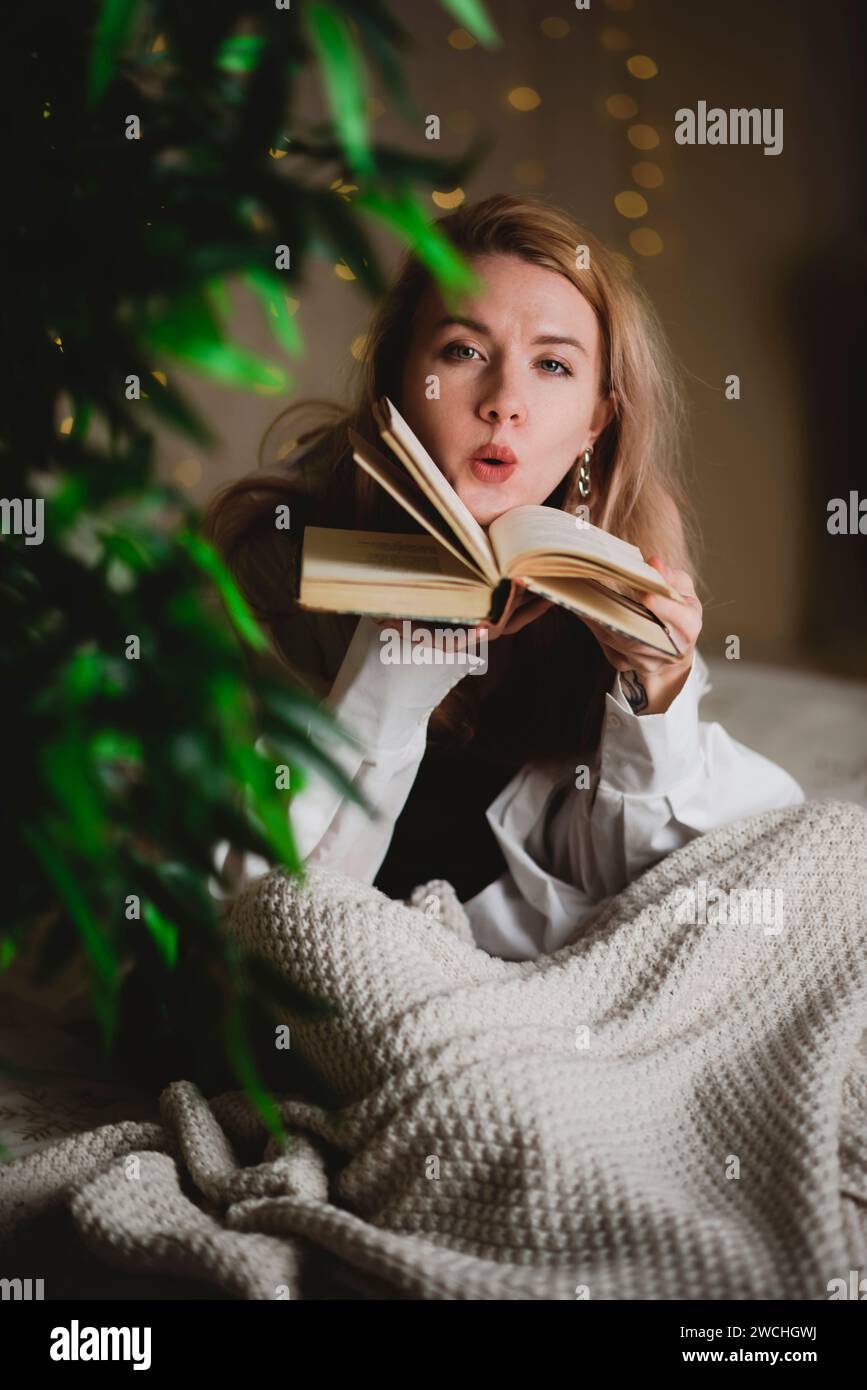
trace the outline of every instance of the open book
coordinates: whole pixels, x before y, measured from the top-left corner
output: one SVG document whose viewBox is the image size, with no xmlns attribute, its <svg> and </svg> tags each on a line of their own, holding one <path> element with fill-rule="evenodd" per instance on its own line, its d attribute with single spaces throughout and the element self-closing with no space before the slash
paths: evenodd
<svg viewBox="0 0 867 1390">
<path fill-rule="evenodd" d="M 353 457 L 422 527 L 421 533 L 399 534 L 306 526 L 303 540 L 299 601 L 301 608 L 459 624 L 498 623 L 515 600 L 519 585 L 619 634 L 638 640 L 668 655 L 681 655 L 666 627 L 648 607 L 622 589 L 657 592 L 681 602 L 681 597 L 644 559 L 635 546 L 557 508 L 526 504 L 501 513 L 486 530 L 478 523 L 392 403 L 386 396 L 373 408 L 380 434 L 395 458 L 389 458 L 350 429 Z"/>
</svg>

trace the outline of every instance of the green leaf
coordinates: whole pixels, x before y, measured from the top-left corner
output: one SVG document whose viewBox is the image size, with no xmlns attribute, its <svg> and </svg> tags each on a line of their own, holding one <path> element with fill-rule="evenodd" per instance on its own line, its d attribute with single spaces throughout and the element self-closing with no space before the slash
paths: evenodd
<svg viewBox="0 0 867 1390">
<path fill-rule="evenodd" d="M 180 294 L 161 316 L 150 318 L 143 330 L 142 338 L 153 351 L 171 354 L 224 384 L 245 388 L 256 387 L 276 392 L 289 390 L 290 378 L 282 368 L 237 345 L 224 341 L 217 319 L 211 310 L 204 290 L 200 288 Z"/>
<path fill-rule="evenodd" d="M 223 71 L 235 74 L 245 74 L 253 71 L 258 64 L 265 48 L 265 39 L 260 35 L 236 35 L 223 40 L 220 44 L 215 55 L 215 65 Z"/>
<path fill-rule="evenodd" d="M 173 969 L 176 964 L 178 952 L 178 928 L 159 912 L 155 905 L 149 901 L 143 901 L 142 906 L 143 918 L 161 954 L 169 967 Z"/>
<path fill-rule="evenodd" d="M 98 531 L 99 538 L 108 554 L 116 557 L 136 573 L 154 569 L 157 559 L 146 547 L 140 539 L 128 533 L 114 529 L 110 531 Z"/>
<path fill-rule="evenodd" d="M 94 104 L 100 99 L 110 82 L 115 71 L 119 54 L 129 34 L 138 0 L 104 0 L 95 31 L 93 45 L 91 52 L 88 91 L 89 103 Z"/>
<path fill-rule="evenodd" d="M 258 1073 L 244 1033 L 240 1005 L 235 1001 L 224 1023 L 224 1034 L 228 1055 L 239 1078 L 270 1132 L 284 1144 L 289 1141 L 277 1108 L 271 1096 L 264 1087 Z"/>
<path fill-rule="evenodd" d="M 263 709 L 294 731 L 300 726 L 308 733 L 316 731 L 328 738 L 341 739 L 349 745 L 361 749 L 364 743 L 340 726 L 331 710 L 318 699 L 299 687 L 272 685 L 262 687 L 261 696 Z"/>
<path fill-rule="evenodd" d="M 96 761 L 123 761 L 141 764 L 144 758 L 144 748 L 140 739 L 123 731 L 104 729 L 94 734 L 90 741 L 91 754 Z"/>
<path fill-rule="evenodd" d="M 254 748 L 250 722 L 244 704 L 245 690 L 237 679 L 220 672 L 209 681 L 211 700 L 222 721 L 226 739 L 225 751 L 230 769 L 245 789 L 251 803 L 251 808 L 279 861 L 294 871 L 301 865 L 285 806 L 274 784 L 274 766 Z"/>
<path fill-rule="evenodd" d="M 371 174 L 375 168 L 370 144 L 366 113 L 366 77 L 363 64 L 348 24 L 342 14 L 325 3 L 309 4 L 305 12 L 308 36 L 320 67 L 327 96 L 339 139 L 354 170 L 360 174 Z"/>
<path fill-rule="evenodd" d="M 496 47 L 502 42 L 488 15 L 482 0 L 440 0 L 443 5 L 463 27 L 467 29 L 477 41 L 488 47 Z"/>
<path fill-rule="evenodd" d="M 303 354 L 303 346 L 301 336 L 298 326 L 286 303 L 286 292 L 285 283 L 276 272 L 268 272 L 255 267 L 244 272 L 244 279 L 259 297 L 264 305 L 269 326 L 277 339 L 288 354 L 296 357 Z"/>
<path fill-rule="evenodd" d="M 440 230 L 431 223 L 416 195 L 409 191 L 394 195 L 369 190 L 356 200 L 358 205 L 363 207 L 395 229 L 409 244 L 417 256 L 428 268 L 444 290 L 456 293 L 476 290 L 480 285 L 472 270 Z"/>
<path fill-rule="evenodd" d="M 100 860 L 105 853 L 108 823 L 105 808 L 93 775 L 93 767 L 87 753 L 87 749 L 76 732 L 71 731 L 64 737 L 45 743 L 39 751 L 39 761 L 44 781 L 52 790 L 66 817 L 64 830 L 80 852 L 92 860 Z"/>
<path fill-rule="evenodd" d="M 195 564 L 215 582 L 232 621 L 240 635 L 256 650 L 265 651 L 268 646 L 267 639 L 255 619 L 233 577 L 218 553 L 206 540 L 192 532 L 180 532 L 177 537 L 178 543 L 189 553 Z"/>
<path fill-rule="evenodd" d="M 111 987 L 115 986 L 118 978 L 118 965 L 112 950 L 105 939 L 77 881 L 54 846 L 43 832 L 32 825 L 25 825 L 22 830 L 22 836 L 40 860 L 49 876 L 55 884 L 80 934 L 100 980 Z"/>
<path fill-rule="evenodd" d="M 87 488 L 82 479 L 71 476 L 65 476 L 57 492 L 48 501 L 49 529 L 59 532 L 64 530 L 76 520 L 85 502 L 87 495 Z"/>
</svg>

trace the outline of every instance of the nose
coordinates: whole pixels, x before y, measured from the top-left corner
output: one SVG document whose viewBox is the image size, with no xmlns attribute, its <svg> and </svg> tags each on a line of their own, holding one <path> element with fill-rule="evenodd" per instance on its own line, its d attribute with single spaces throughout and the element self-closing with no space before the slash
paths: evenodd
<svg viewBox="0 0 867 1390">
<path fill-rule="evenodd" d="M 496 377 L 487 383 L 480 400 L 478 413 L 483 420 L 491 424 L 507 421 L 517 424 L 522 423 L 527 417 L 527 408 L 523 395 L 505 372 L 499 372 Z"/>
</svg>

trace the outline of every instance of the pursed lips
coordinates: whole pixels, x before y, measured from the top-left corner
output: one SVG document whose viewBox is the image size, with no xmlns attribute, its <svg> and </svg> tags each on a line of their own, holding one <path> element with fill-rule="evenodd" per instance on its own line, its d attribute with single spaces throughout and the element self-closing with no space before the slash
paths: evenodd
<svg viewBox="0 0 867 1390">
<path fill-rule="evenodd" d="M 517 466 L 519 461 L 513 450 L 505 444 L 497 444 L 492 442 L 480 446 L 470 457 L 471 461 L 478 460 L 495 464 Z"/>
</svg>

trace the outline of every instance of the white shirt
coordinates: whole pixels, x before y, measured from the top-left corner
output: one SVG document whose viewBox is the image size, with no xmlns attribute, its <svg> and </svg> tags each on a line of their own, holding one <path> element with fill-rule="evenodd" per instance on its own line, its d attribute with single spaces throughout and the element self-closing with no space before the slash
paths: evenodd
<svg viewBox="0 0 867 1390">
<path fill-rule="evenodd" d="M 563 759 L 524 765 L 485 812 L 508 867 L 504 874 L 464 904 L 477 944 L 491 954 L 516 961 L 534 958 L 575 940 L 604 903 L 648 867 L 702 833 L 744 816 L 805 801 L 801 786 L 779 766 L 730 737 L 719 724 L 699 721 L 698 704 L 709 685 L 707 665 L 696 649 L 688 678 L 665 713 L 636 715 L 626 701 L 617 671 L 606 696 L 601 738 L 594 763 L 583 775 Z M 323 779 L 313 781 L 292 801 L 291 824 L 304 863 L 323 864 L 369 884 L 376 878 L 424 755 L 430 715 L 461 678 L 475 679 L 464 664 L 382 664 L 380 630 L 371 618 L 360 618 L 325 704 L 361 746 L 329 745 L 327 749 L 379 815 L 374 820 Z M 270 867 L 257 856 L 245 855 L 239 884 Z M 215 862 L 223 863 L 229 847 L 224 841 L 215 850 Z M 211 892 L 225 896 L 212 879 Z"/>
</svg>

